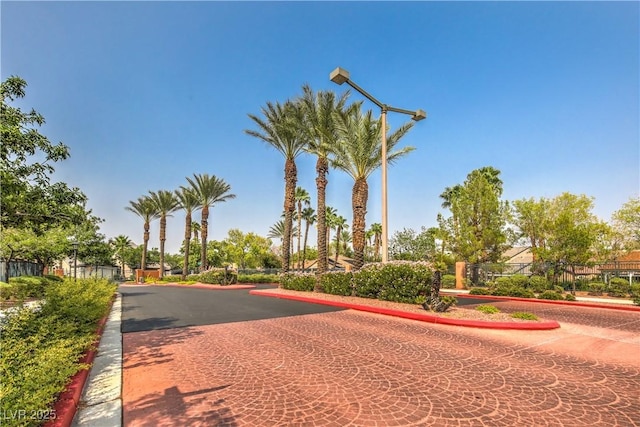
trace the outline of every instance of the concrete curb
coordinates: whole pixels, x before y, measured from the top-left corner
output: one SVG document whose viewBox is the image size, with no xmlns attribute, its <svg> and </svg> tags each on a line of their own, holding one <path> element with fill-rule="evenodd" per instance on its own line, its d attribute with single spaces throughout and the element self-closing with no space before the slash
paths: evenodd
<svg viewBox="0 0 640 427">
<path fill-rule="evenodd" d="M 527 330 L 545 330 L 556 329 L 560 327 L 559 323 L 555 321 L 525 322 L 493 322 L 477 320 L 457 319 L 445 318 L 427 314 L 414 313 L 350 303 L 346 303 L 299 296 L 278 294 L 270 294 L 268 291 L 256 290 L 248 292 L 253 295 L 272 297 L 306 302 L 326 305 L 346 308 L 379 314 L 387 315 L 437 324 L 492 329 Z"/>
<path fill-rule="evenodd" d="M 73 421 L 73 426 L 102 427 L 120 427 L 122 422 L 122 338 L 120 329 L 121 321 L 122 299 L 119 293 L 113 306 L 101 340 L 99 350 L 91 369 L 78 410 Z"/>
</svg>

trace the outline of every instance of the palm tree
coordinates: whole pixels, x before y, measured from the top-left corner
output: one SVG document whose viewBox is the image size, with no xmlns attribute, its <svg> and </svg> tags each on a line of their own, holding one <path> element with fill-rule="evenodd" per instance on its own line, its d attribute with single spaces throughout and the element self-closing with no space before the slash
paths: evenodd
<svg viewBox="0 0 640 427">
<path fill-rule="evenodd" d="M 372 238 L 373 238 L 375 233 L 370 229 L 365 231 L 365 259 L 366 257 L 368 252 L 369 254 L 369 259 L 370 261 L 372 257 L 370 253 L 371 251 L 372 242 Z"/>
<path fill-rule="evenodd" d="M 316 156 L 317 214 L 318 233 L 317 242 L 318 250 L 317 273 L 322 274 L 327 270 L 328 260 L 327 250 L 326 199 L 327 175 L 329 171 L 329 156 L 337 139 L 334 115 L 338 111 L 343 110 L 349 95 L 348 91 L 337 97 L 333 91 L 319 91 L 315 94 L 309 85 L 303 85 L 303 96 L 299 99 L 304 113 L 303 126 L 307 143 L 305 150 L 309 153 Z"/>
<path fill-rule="evenodd" d="M 298 222 L 297 243 L 297 251 L 300 255 L 301 243 L 302 217 L 302 208 L 303 202 L 306 206 L 310 206 L 310 198 L 309 194 L 305 189 L 301 187 L 297 187 L 295 193 L 295 200 L 297 204 L 297 218 Z M 302 260 L 300 256 L 298 256 L 298 269 L 300 269 Z"/>
<path fill-rule="evenodd" d="M 380 259 L 381 236 L 382 234 L 382 227 L 380 223 L 375 223 L 371 224 L 370 230 L 373 234 L 374 238 L 374 256 L 376 261 Z"/>
<path fill-rule="evenodd" d="M 198 208 L 198 198 L 192 188 L 185 187 L 181 186 L 180 189 L 174 192 L 180 208 L 184 210 L 186 215 L 185 222 L 184 247 L 184 255 L 183 268 L 181 276 L 181 280 L 186 280 L 189 262 L 190 252 L 190 244 L 192 229 L 193 229 L 194 236 L 197 240 L 197 232 L 193 226 L 192 217 L 193 212 Z"/>
<path fill-rule="evenodd" d="M 315 222 L 317 218 L 315 211 L 312 207 L 306 207 L 302 212 L 302 216 L 305 221 L 306 226 L 305 229 L 305 235 L 303 245 L 302 264 L 302 268 L 304 268 L 306 259 L 307 240 L 308 236 L 309 228 Z"/>
<path fill-rule="evenodd" d="M 141 262 L 141 268 L 144 272 L 146 268 L 146 260 L 149 236 L 149 230 L 150 222 L 158 218 L 159 218 L 159 213 L 156 209 L 155 205 L 148 196 L 142 196 L 144 197 L 139 197 L 137 201 L 130 201 L 130 206 L 125 207 L 125 209 L 137 215 L 144 220 L 143 248 Z"/>
<path fill-rule="evenodd" d="M 325 211 L 325 217 L 326 235 L 327 255 L 329 255 L 330 249 L 329 245 L 330 243 L 330 234 L 331 230 L 335 227 L 335 223 L 337 216 L 337 211 L 334 207 L 326 206 Z"/>
<path fill-rule="evenodd" d="M 159 278 L 162 279 L 164 275 L 164 250 L 166 238 L 166 220 L 174 211 L 178 209 L 179 203 L 175 196 L 174 192 L 165 190 L 160 190 L 157 192 L 150 191 L 150 197 L 160 217 L 160 255 Z"/>
<path fill-rule="evenodd" d="M 284 175 L 285 183 L 284 209 L 285 213 L 285 225 L 283 244 L 283 254 L 282 273 L 289 272 L 290 256 L 290 245 L 293 225 L 292 221 L 295 208 L 295 190 L 297 182 L 297 167 L 295 161 L 296 157 L 301 154 L 306 144 L 301 135 L 300 123 L 302 123 L 301 110 L 296 103 L 288 101 L 283 104 L 267 102 L 266 107 L 261 108 L 264 119 L 248 114 L 260 130 L 244 130 L 247 134 L 255 137 L 265 142 L 282 154 L 285 159 Z"/>
<path fill-rule="evenodd" d="M 119 235 L 110 241 L 111 244 L 115 250 L 114 255 L 120 261 L 121 267 L 122 275 L 124 278 L 125 267 L 125 263 L 124 252 L 129 248 L 130 248 L 132 243 L 128 236 L 123 235 Z"/>
<path fill-rule="evenodd" d="M 282 219 L 270 227 L 267 237 L 270 238 L 280 239 L 283 251 L 283 259 L 285 254 L 284 249 L 284 245 L 286 233 L 286 224 L 285 226 L 286 220 Z M 294 227 L 291 231 L 291 236 L 297 231 Z"/>
<path fill-rule="evenodd" d="M 336 216 L 334 224 L 336 228 L 336 251 L 335 258 L 334 267 L 337 266 L 340 249 L 340 240 L 343 229 L 348 228 L 347 219 L 341 216 Z"/>
<path fill-rule="evenodd" d="M 193 237 L 196 244 L 200 243 L 199 242 L 199 234 L 201 230 L 200 222 L 192 221 L 192 227 Z"/>
<path fill-rule="evenodd" d="M 201 209 L 201 238 L 202 242 L 201 249 L 201 271 L 207 270 L 207 249 L 208 227 L 209 208 L 218 203 L 224 202 L 230 199 L 234 199 L 237 195 L 229 193 L 232 187 L 222 179 L 214 175 L 202 174 L 194 174 L 193 179 L 186 177 L 198 200 L 198 208 Z"/>
<path fill-rule="evenodd" d="M 361 110 L 361 103 L 356 103 L 350 110 L 336 115 L 339 140 L 335 147 L 335 157 L 333 161 L 333 166 L 345 172 L 354 179 L 352 194 L 353 220 L 352 230 L 353 234 L 354 267 L 357 271 L 364 263 L 365 220 L 368 195 L 368 186 L 367 179 L 373 171 L 380 167 L 382 158 L 381 151 L 381 120 L 374 119 L 371 110 L 363 114 Z M 391 164 L 414 149 L 413 147 L 405 147 L 399 150 L 393 151 L 398 142 L 412 127 L 414 123 L 406 123 L 387 137 L 387 162 Z"/>
<path fill-rule="evenodd" d="M 341 234 L 341 237 L 343 245 L 343 251 L 346 256 L 348 249 L 348 244 L 352 242 L 352 240 L 351 233 L 347 230 L 343 230 Z"/>
</svg>

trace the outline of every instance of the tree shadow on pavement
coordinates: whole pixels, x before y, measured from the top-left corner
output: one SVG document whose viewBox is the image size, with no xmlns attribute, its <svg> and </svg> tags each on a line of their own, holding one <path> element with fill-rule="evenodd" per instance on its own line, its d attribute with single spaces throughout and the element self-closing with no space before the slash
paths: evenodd
<svg viewBox="0 0 640 427">
<path fill-rule="evenodd" d="M 236 417 L 228 407 L 223 406 L 225 399 L 216 399 L 216 392 L 229 386 L 224 385 L 216 387 L 186 392 L 182 392 L 175 386 L 166 389 L 162 392 L 148 394 L 134 401 L 125 403 L 123 410 L 123 420 L 125 426 L 159 426 L 166 425 L 203 427 L 208 426 L 237 426 Z"/>
<path fill-rule="evenodd" d="M 123 334 L 123 368 L 128 369 L 171 362 L 173 358 L 170 353 L 164 350 L 164 346 L 180 344 L 189 339 L 202 335 L 204 333 L 198 329 L 186 327 L 187 328 L 179 328 L 156 330 L 134 333 Z M 173 318 L 168 318 L 168 323 Z"/>
</svg>

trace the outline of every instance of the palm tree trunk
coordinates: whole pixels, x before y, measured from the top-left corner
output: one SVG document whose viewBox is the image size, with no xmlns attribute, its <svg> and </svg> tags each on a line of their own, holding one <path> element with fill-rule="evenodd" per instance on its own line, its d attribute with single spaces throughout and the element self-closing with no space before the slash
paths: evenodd
<svg viewBox="0 0 640 427">
<path fill-rule="evenodd" d="M 335 257 L 334 268 L 338 267 L 337 266 L 339 254 L 340 244 L 340 239 L 341 227 L 339 227 L 337 228 L 336 237 L 336 252 Z"/>
<path fill-rule="evenodd" d="M 366 179 L 359 179 L 354 184 L 352 197 L 353 219 L 353 227 L 352 225 L 353 235 L 354 263 L 354 269 L 358 270 L 363 266 L 364 262 L 365 230 L 365 222 L 366 208 L 368 197 L 368 185 Z"/>
<path fill-rule="evenodd" d="M 309 229 L 310 224 L 309 221 L 306 221 L 305 235 L 304 240 L 302 258 L 302 269 L 306 268 L 305 267 L 307 242 Z"/>
<path fill-rule="evenodd" d="M 181 277 L 182 282 L 186 280 L 188 268 L 190 251 L 191 227 L 192 218 L 191 216 L 191 212 L 186 213 L 185 226 L 185 245 L 184 256 L 183 269 Z"/>
<path fill-rule="evenodd" d="M 297 245 L 298 260 L 297 267 L 299 271 L 301 267 L 301 258 L 300 254 L 301 246 L 301 235 L 302 227 L 301 229 L 302 219 L 302 202 L 298 200 L 298 207 L 297 205 L 298 211 L 297 210 L 298 220 Z"/>
<path fill-rule="evenodd" d="M 317 244 L 318 248 L 317 271 L 318 274 L 322 274 L 326 272 L 327 268 L 327 260 L 326 213 L 326 189 L 328 181 L 326 177 L 329 167 L 327 159 L 319 156 L 316 165 L 317 176 L 316 180 L 317 190 L 317 224 L 318 231 Z"/>
<path fill-rule="evenodd" d="M 159 279 L 162 279 L 164 275 L 164 249 L 166 238 L 166 217 L 167 216 L 163 215 L 160 220 L 160 258 L 159 275 Z"/>
<path fill-rule="evenodd" d="M 285 219 L 285 233 L 283 241 L 283 260 L 282 273 L 286 273 L 289 271 L 290 261 L 290 249 L 291 245 L 293 212 L 295 211 L 295 189 L 297 182 L 297 170 L 294 160 L 287 159 L 285 163 L 285 199 L 284 203 Z"/>
<path fill-rule="evenodd" d="M 201 262 L 200 271 L 204 271 L 208 268 L 207 261 L 207 246 L 208 230 L 208 226 L 209 206 L 202 206 L 201 226 L 201 230 L 200 230 L 202 246 L 201 247 Z"/>
<path fill-rule="evenodd" d="M 147 249 L 148 245 L 149 235 L 149 222 L 145 222 L 144 225 L 143 244 L 143 248 L 141 260 L 141 269 L 144 271 L 146 268 Z"/>
</svg>

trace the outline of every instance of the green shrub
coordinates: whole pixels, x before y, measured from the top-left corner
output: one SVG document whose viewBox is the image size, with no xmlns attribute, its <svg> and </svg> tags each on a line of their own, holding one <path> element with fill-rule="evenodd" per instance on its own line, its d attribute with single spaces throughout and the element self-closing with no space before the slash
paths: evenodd
<svg viewBox="0 0 640 427">
<path fill-rule="evenodd" d="M 511 277 L 497 277 L 490 285 L 490 287 L 498 287 L 502 288 L 507 287 L 511 287 L 513 283 L 511 279 Z"/>
<path fill-rule="evenodd" d="M 179 275 L 170 275 L 168 276 L 163 276 L 163 277 L 160 281 L 164 283 L 176 283 L 181 282 L 181 276 Z"/>
<path fill-rule="evenodd" d="M 511 281 L 511 283 L 513 286 L 522 288 L 526 288 L 529 282 L 529 278 L 527 276 L 520 274 L 515 274 L 510 277 Z"/>
<path fill-rule="evenodd" d="M 539 320 L 537 316 L 531 313 L 523 312 L 515 312 L 511 314 L 512 319 L 513 318 L 528 320 L 535 320 L 533 321 Z"/>
<path fill-rule="evenodd" d="M 89 367 L 78 363 L 80 356 L 95 339 L 95 330 L 98 320 L 106 314 L 115 291 L 116 287 L 105 279 L 83 279 L 76 282 L 68 279 L 62 282 L 57 282 L 47 288 L 44 303 L 41 309 L 36 311 L 28 308 L 24 308 L 8 313 L 3 322 L 2 339 L 2 352 L 0 352 L 0 377 L 3 378 L 1 406 L 2 413 L 10 413 L 17 410 L 24 410 L 28 414 L 32 412 L 44 411 L 54 403 L 57 395 L 64 390 L 70 377 L 79 370 Z M 4 418 L 3 425 L 18 426 L 35 426 L 40 424 L 37 420 Z"/>
<path fill-rule="evenodd" d="M 288 273 L 286 274 L 280 275 L 280 286 L 284 289 L 300 291 L 305 291 L 309 292 L 314 290 L 316 279 L 315 274 L 308 274 Z"/>
<path fill-rule="evenodd" d="M 488 314 L 492 314 L 499 313 L 500 311 L 497 307 L 490 305 L 481 305 L 476 308 L 476 310 Z"/>
<path fill-rule="evenodd" d="M 414 303 L 417 297 L 429 293 L 433 275 L 432 268 L 424 262 L 395 261 L 390 263 L 380 264 L 382 263 L 369 264 L 354 274 L 353 279 L 353 284 L 356 296 L 406 303 Z"/>
<path fill-rule="evenodd" d="M 51 282 L 62 282 L 65 280 L 61 277 L 56 275 L 46 274 L 42 276 L 47 280 Z"/>
<path fill-rule="evenodd" d="M 634 295 L 632 298 L 633 303 L 636 305 L 640 306 L 640 295 Z"/>
<path fill-rule="evenodd" d="M 442 276 L 441 283 L 441 287 L 445 289 L 451 289 L 455 288 L 456 284 L 456 276 L 454 275 L 446 274 Z"/>
<path fill-rule="evenodd" d="M 352 295 L 352 287 L 351 282 L 353 274 L 349 272 L 331 272 L 323 274 L 319 278 L 319 284 L 324 293 L 330 294 L 346 296 Z"/>
<path fill-rule="evenodd" d="M 259 273 L 261 274 L 238 274 L 238 283 L 278 283 L 279 279 L 277 275 L 273 274 L 265 274 Z"/>
<path fill-rule="evenodd" d="M 199 282 L 208 284 L 230 285 L 237 282 L 238 276 L 236 272 L 230 269 L 218 268 L 212 268 L 198 275 Z"/>
<path fill-rule="evenodd" d="M 198 274 L 190 274 L 186 276 L 186 280 L 188 281 L 197 282 L 199 281 L 200 275 Z"/>
<path fill-rule="evenodd" d="M 491 290 L 487 288 L 483 287 L 473 287 L 475 288 L 471 288 L 469 292 L 470 295 L 491 295 Z"/>
<path fill-rule="evenodd" d="M 528 283 L 528 288 L 532 290 L 533 292 L 538 293 L 542 293 L 549 288 L 549 282 L 546 277 L 540 276 L 530 276 Z"/>
<path fill-rule="evenodd" d="M 18 277 L 13 277 L 9 279 L 9 283 L 14 285 L 14 298 L 21 300 L 28 298 L 40 298 L 44 296 L 45 290 L 50 283 L 56 283 L 40 276 L 20 276 Z"/>
<path fill-rule="evenodd" d="M 500 296 L 507 296 L 525 298 L 534 298 L 535 296 L 533 292 L 529 289 L 519 288 L 521 287 L 517 287 L 513 286 L 497 286 L 491 289 L 491 295 Z"/>
<path fill-rule="evenodd" d="M 547 290 L 538 296 L 538 298 L 542 299 L 551 300 L 563 300 L 564 298 L 562 294 L 551 290 Z"/>
<path fill-rule="evenodd" d="M 627 279 L 620 278 L 612 278 L 609 283 L 608 287 L 607 292 L 609 296 L 618 297 L 626 297 L 630 292 L 630 285 Z"/>
<path fill-rule="evenodd" d="M 593 282 L 588 285 L 588 294 L 594 296 L 601 296 L 606 288 L 606 284 L 598 282 Z"/>
<path fill-rule="evenodd" d="M 630 293 L 632 297 L 639 296 L 640 296 L 640 284 L 632 284 L 630 288 Z"/>
<path fill-rule="evenodd" d="M 564 296 L 566 301 L 576 301 L 576 297 L 572 294 L 568 293 Z"/>
</svg>

